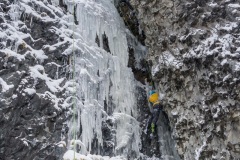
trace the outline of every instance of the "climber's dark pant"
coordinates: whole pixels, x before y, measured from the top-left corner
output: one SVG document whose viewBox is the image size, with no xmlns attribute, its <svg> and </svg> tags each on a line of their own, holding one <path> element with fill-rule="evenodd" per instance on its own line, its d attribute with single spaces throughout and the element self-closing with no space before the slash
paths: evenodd
<svg viewBox="0 0 240 160">
<path fill-rule="evenodd" d="M 152 123 L 156 126 L 157 120 L 158 122 L 159 115 L 162 110 L 162 107 L 155 107 L 157 108 L 153 108 L 153 112 L 148 122 L 148 127 L 150 127 Z"/>
</svg>

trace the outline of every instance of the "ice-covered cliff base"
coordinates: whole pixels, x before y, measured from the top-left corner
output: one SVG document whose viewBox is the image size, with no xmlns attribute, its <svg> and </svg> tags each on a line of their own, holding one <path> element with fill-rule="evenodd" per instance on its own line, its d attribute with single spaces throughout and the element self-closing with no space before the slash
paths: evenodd
<svg viewBox="0 0 240 160">
<path fill-rule="evenodd" d="M 119 157 L 112 157 L 106 156 L 94 155 L 88 154 L 90 155 L 84 155 L 77 153 L 73 150 L 69 150 L 64 154 L 63 159 L 66 160 L 82 159 L 87 160 L 127 160 L 126 158 L 118 156 Z"/>
</svg>

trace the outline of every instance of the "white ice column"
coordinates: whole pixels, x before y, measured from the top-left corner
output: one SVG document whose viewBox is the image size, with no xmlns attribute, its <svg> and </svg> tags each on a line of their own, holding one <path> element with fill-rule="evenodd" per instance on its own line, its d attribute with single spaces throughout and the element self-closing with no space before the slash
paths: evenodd
<svg viewBox="0 0 240 160">
<path fill-rule="evenodd" d="M 135 82 L 133 74 L 130 68 L 127 67 L 128 61 L 128 48 L 126 34 L 126 28 L 113 4 L 110 0 L 65 0 L 65 3 L 68 7 L 69 12 L 73 13 L 75 6 L 75 16 L 79 24 L 74 26 L 69 27 L 75 30 L 75 45 L 78 51 L 76 55 L 76 74 L 78 103 L 77 104 L 78 124 L 73 124 L 73 119 L 69 124 L 72 128 L 68 136 L 72 139 L 75 131 L 74 126 L 77 126 L 78 139 L 90 152 L 92 148 L 91 144 L 94 138 L 98 139 L 99 146 L 102 146 L 102 121 L 108 118 L 112 118 L 116 124 L 116 154 L 127 154 L 131 149 L 138 153 L 139 153 L 140 139 L 140 129 L 139 124 L 135 118 L 137 114 L 135 91 Z M 112 115 L 107 115 L 104 109 L 104 100 L 108 103 L 110 95 L 112 98 L 115 108 Z M 109 48 L 111 53 L 106 52 L 103 48 L 103 40 L 102 35 L 105 33 L 108 39 Z M 96 35 L 98 35 L 100 43 L 100 47 L 99 48 L 95 41 Z M 74 22 L 69 21 L 69 25 Z"/>
</svg>

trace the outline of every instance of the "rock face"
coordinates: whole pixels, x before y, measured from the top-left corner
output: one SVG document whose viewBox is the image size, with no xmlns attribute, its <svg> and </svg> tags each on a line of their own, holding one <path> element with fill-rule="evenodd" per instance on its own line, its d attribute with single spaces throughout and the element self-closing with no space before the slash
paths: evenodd
<svg viewBox="0 0 240 160">
<path fill-rule="evenodd" d="M 60 0 L 1 0 L 0 6 L 0 160 L 15 159 L 34 160 L 61 160 L 69 145 L 70 156 L 75 155 L 73 151 L 76 139 L 77 156 L 81 158 L 101 159 L 105 156 L 124 156 L 117 159 L 150 159 L 187 159 L 222 159 L 227 160 L 240 159 L 240 78 L 240 40 L 239 36 L 240 7 L 239 2 L 232 0 L 198 0 L 194 1 L 180 0 L 171 1 L 167 0 L 116 0 L 112 1 L 80 0 L 76 2 Z M 145 84 L 145 78 L 150 79 L 148 63 L 152 65 L 152 74 L 164 106 L 164 111 L 160 116 L 158 123 L 158 137 L 152 141 L 145 131 L 147 120 L 151 114 L 148 106 Z M 112 3 L 116 3 L 118 10 L 130 32 L 125 27 Z M 73 99 L 78 101 L 77 112 L 73 112 Z M 141 45 L 146 45 L 150 51 L 146 59 L 146 48 Z M 77 58 L 77 71 L 73 67 Z M 83 156 L 89 154 L 103 155 L 99 156 Z M 73 46 L 73 36 L 76 40 Z M 72 98 L 73 91 L 76 97 Z"/>
<path fill-rule="evenodd" d="M 166 111 L 170 120 L 173 136 L 176 142 L 175 146 L 181 159 L 240 159 L 240 93 L 240 81 L 239 77 L 240 69 L 240 36 L 239 38 L 240 9 L 239 2 L 231 0 L 210 1 L 204 0 L 189 1 L 185 0 L 175 0 L 177 1 L 163 0 L 159 1 L 153 0 L 144 1 L 130 0 L 130 2 L 137 12 L 140 26 L 144 31 L 146 36 L 145 44 L 149 49 L 149 55 L 148 59 L 152 64 L 152 73 Z"/>
<path fill-rule="evenodd" d="M 61 54 L 71 45 L 71 39 L 62 32 L 65 28 L 64 23 L 60 18 L 63 17 L 63 11 L 58 10 L 45 0 L 44 2 L 38 1 L 22 1 L 4 0 L 0 2 L 0 83 L 0 160 L 17 159 L 31 160 L 34 159 L 41 159 L 48 160 L 61 159 L 66 149 L 66 144 L 64 141 L 67 136 L 68 129 L 65 124 L 68 117 L 68 104 L 65 98 L 67 98 L 71 83 L 66 80 L 69 78 L 69 69 L 68 65 L 69 59 L 68 55 Z"/>
</svg>

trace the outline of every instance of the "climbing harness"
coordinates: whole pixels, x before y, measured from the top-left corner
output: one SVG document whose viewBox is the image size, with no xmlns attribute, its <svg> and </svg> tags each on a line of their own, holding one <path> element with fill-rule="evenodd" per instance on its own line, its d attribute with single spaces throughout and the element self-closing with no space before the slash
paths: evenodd
<svg viewBox="0 0 240 160">
<path fill-rule="evenodd" d="M 156 104 L 160 104 L 161 103 L 157 100 L 154 104 L 153 102 L 153 106 L 158 105 Z"/>
</svg>

